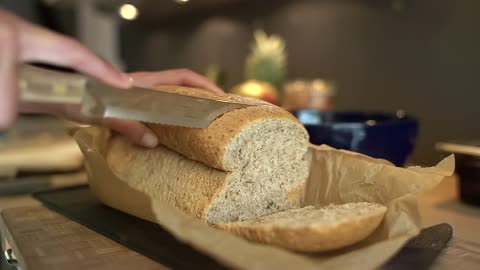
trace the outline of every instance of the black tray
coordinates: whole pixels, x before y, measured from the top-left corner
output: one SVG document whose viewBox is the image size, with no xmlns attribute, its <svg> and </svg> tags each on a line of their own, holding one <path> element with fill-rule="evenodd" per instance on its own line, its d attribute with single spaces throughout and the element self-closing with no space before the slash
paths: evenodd
<svg viewBox="0 0 480 270">
<path fill-rule="evenodd" d="M 42 202 L 45 206 L 111 239 L 168 267 L 178 269 L 226 269 L 220 263 L 189 246 L 178 241 L 160 226 L 154 223 L 143 220 L 103 205 L 90 190 L 87 185 L 79 186 L 35 193 L 33 196 Z M 410 242 L 391 260 L 385 265 L 383 269 L 425 269 L 431 266 L 435 259 L 451 238 L 453 229 L 447 224 L 440 224 L 422 230 L 421 234 Z"/>
</svg>

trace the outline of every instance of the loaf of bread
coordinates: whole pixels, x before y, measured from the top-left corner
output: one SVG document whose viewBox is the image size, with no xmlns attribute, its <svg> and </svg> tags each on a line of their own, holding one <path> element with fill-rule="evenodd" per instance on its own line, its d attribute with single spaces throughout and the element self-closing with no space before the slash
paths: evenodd
<svg viewBox="0 0 480 270">
<path fill-rule="evenodd" d="M 309 161 L 306 156 L 308 144 L 308 135 L 303 126 L 289 113 L 271 104 L 245 98 L 245 102 L 253 102 L 255 106 L 230 111 L 217 119 L 206 129 L 189 128 L 160 125 L 149 125 L 159 137 L 161 145 L 155 149 L 145 149 L 134 145 L 121 137 L 113 137 L 106 154 L 107 161 L 114 174 L 134 188 L 146 193 L 155 200 L 160 200 L 201 219 L 209 223 L 230 222 L 248 219 L 292 208 L 298 206 L 302 188 L 309 174 Z M 209 95 L 198 90 L 183 88 L 176 89 L 183 93 Z"/>
<path fill-rule="evenodd" d="M 121 136 L 112 136 L 106 148 L 106 160 L 112 171 L 123 183 L 118 183 L 118 192 L 108 191 L 109 186 L 98 179 L 91 179 L 92 187 L 102 201 L 112 207 L 155 222 L 155 217 L 145 210 L 146 200 L 130 201 L 128 195 L 119 199 L 120 194 L 145 194 L 138 197 L 165 203 L 214 226 L 254 241 L 271 244 L 290 249 L 309 252 L 335 249 L 352 244 L 365 238 L 378 226 L 385 212 L 385 207 L 377 204 L 360 203 L 326 207 L 321 209 L 299 208 L 303 189 L 309 174 L 310 162 L 307 149 L 309 145 L 308 134 L 301 123 L 288 112 L 271 104 L 249 98 L 241 98 L 245 102 L 250 102 L 253 106 L 228 112 L 217 119 L 206 129 L 187 128 L 162 125 L 148 125 L 158 136 L 161 145 L 154 149 L 148 149 L 137 146 Z M 168 87 L 161 90 L 214 98 L 239 98 L 231 96 L 221 97 L 201 90 L 181 87 Z"/>
</svg>

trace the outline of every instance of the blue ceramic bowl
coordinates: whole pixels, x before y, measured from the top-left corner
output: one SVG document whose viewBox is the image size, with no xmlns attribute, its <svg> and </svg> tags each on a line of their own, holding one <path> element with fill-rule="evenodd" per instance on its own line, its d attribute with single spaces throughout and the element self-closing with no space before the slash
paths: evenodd
<svg viewBox="0 0 480 270">
<path fill-rule="evenodd" d="M 312 144 L 326 144 L 335 148 L 349 150 L 365 154 L 372 157 L 386 159 L 398 166 L 402 166 L 411 152 L 413 151 L 418 129 L 418 123 L 416 119 L 408 116 L 398 116 L 394 114 L 382 113 L 350 112 L 321 112 L 314 110 L 298 110 L 292 112 L 305 126 L 310 136 L 310 140 Z"/>
</svg>

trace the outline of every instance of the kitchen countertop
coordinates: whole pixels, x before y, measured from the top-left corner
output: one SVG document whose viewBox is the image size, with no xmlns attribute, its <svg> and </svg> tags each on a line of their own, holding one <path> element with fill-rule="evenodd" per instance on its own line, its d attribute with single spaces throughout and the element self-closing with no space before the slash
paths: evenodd
<svg viewBox="0 0 480 270">
<path fill-rule="evenodd" d="M 422 227 L 426 227 L 440 223 L 449 223 L 453 228 L 453 237 L 448 246 L 438 258 L 433 268 L 436 269 L 472 269 L 480 265 L 480 234 L 476 232 L 480 226 L 480 207 L 475 207 L 464 204 L 458 201 L 456 189 L 457 177 L 449 177 L 434 189 L 424 194 L 419 199 L 419 208 L 422 219 Z M 38 205 L 39 203 L 28 195 L 18 195 L 14 196 L 0 196 L 0 209 L 24 206 Z"/>
<path fill-rule="evenodd" d="M 419 201 L 419 209 L 422 219 L 422 227 L 426 227 L 440 223 L 449 223 L 453 228 L 453 236 L 447 247 L 437 259 L 434 265 L 433 269 L 437 270 L 450 269 L 463 270 L 480 268 L 480 233 L 477 232 L 480 227 L 480 207 L 476 207 L 465 204 L 459 201 L 458 197 L 457 188 L 458 179 L 454 176 L 446 179 L 434 189 L 420 196 Z"/>
<path fill-rule="evenodd" d="M 459 201 L 457 193 L 457 177 L 449 177 L 434 189 L 420 196 L 419 201 L 419 208 L 422 219 L 422 226 L 425 227 L 431 226 L 440 223 L 449 223 L 453 228 L 453 238 L 470 241 L 480 244 L 480 233 L 478 233 L 478 228 L 480 228 L 480 207 L 471 206 Z"/>
<path fill-rule="evenodd" d="M 31 196 L 27 194 L 25 190 L 30 190 L 37 191 L 35 190 L 53 189 L 83 184 L 87 184 L 87 177 L 85 172 L 74 172 L 72 173 L 48 176 L 36 177 L 37 179 L 33 179 L 19 180 L 7 180 L 3 182 L 0 182 L 0 211 L 3 209 L 16 207 L 37 205 L 41 204 Z"/>
</svg>

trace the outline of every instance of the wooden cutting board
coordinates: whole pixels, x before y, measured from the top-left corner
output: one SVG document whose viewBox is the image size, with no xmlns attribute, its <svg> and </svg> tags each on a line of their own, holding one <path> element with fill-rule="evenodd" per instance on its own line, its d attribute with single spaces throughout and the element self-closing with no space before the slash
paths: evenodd
<svg viewBox="0 0 480 270">
<path fill-rule="evenodd" d="M 87 270 L 100 269 L 104 270 L 159 269 L 167 269 L 166 267 L 105 237 L 42 206 L 31 206 L 2 210 L 0 221 L 1 234 L 9 243 L 14 251 L 22 251 L 15 254 L 20 266 L 25 270 L 58 270 L 62 269 L 77 270 Z M 5 241 L 2 241 L 2 248 L 5 249 Z"/>
<path fill-rule="evenodd" d="M 83 156 L 75 141 L 69 137 L 60 137 L 56 138 L 47 136 L 46 138 L 40 138 L 36 140 L 22 141 L 5 146 L 0 147 L 0 177 L 14 177 L 19 172 L 61 172 L 79 170 L 83 164 Z"/>
</svg>

